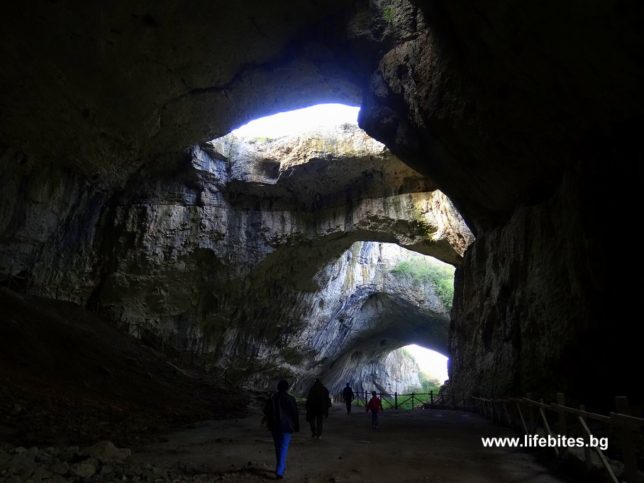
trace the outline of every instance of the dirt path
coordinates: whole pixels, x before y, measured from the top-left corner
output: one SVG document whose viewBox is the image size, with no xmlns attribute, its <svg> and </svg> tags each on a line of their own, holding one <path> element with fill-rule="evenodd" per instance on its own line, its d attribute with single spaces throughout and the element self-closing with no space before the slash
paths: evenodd
<svg viewBox="0 0 644 483">
<path fill-rule="evenodd" d="M 553 476 L 529 454 L 515 450 L 482 448 L 480 436 L 504 436 L 507 432 L 474 414 L 456 411 L 429 410 L 410 412 L 389 411 L 384 413 L 379 431 L 372 431 L 366 413 L 358 411 L 348 417 L 340 406 L 333 408 L 321 440 L 313 440 L 304 419 L 301 433 L 294 435 L 289 452 L 285 479 L 298 482 L 418 482 L 446 483 L 451 482 L 559 482 L 564 481 Z M 274 451 L 271 436 L 260 424 L 259 412 L 245 419 L 203 422 L 165 436 L 168 441 L 151 444 L 136 451 L 132 458 L 141 463 L 180 468 L 188 473 L 213 474 L 213 480 L 240 481 L 265 481 L 273 477 Z"/>
</svg>

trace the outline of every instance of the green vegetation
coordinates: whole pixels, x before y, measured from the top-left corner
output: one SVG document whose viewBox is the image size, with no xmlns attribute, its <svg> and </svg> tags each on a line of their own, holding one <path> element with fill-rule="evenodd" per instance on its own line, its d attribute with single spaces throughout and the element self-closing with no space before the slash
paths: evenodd
<svg viewBox="0 0 644 483">
<path fill-rule="evenodd" d="M 421 375 L 421 387 L 416 390 L 419 392 L 426 393 L 433 392 L 436 396 L 442 385 L 442 383 L 436 379 L 429 378 L 426 374 L 421 372 L 420 377 Z"/>
<path fill-rule="evenodd" d="M 431 398 L 429 394 L 432 391 L 434 400 L 437 398 L 441 384 L 439 381 L 432 379 L 421 373 L 421 387 L 411 388 L 404 393 L 398 394 L 397 401 L 399 409 L 411 409 L 416 408 L 425 403 L 429 403 Z M 394 394 L 382 394 L 381 399 L 384 410 L 395 408 L 395 398 Z M 353 404 L 359 407 L 364 407 L 365 403 L 363 399 L 357 398 Z M 367 397 L 371 398 L 370 393 Z M 412 392 L 414 395 L 412 399 Z"/>
<path fill-rule="evenodd" d="M 383 11 L 383 17 L 386 22 L 390 24 L 393 23 L 394 16 L 395 12 L 393 7 L 385 7 Z"/>
<path fill-rule="evenodd" d="M 433 283 L 437 294 L 447 309 L 451 309 L 453 300 L 454 270 L 452 266 L 440 264 L 418 259 L 419 260 L 405 260 L 398 263 L 390 272 L 399 277 L 407 277 L 419 283 Z"/>
</svg>

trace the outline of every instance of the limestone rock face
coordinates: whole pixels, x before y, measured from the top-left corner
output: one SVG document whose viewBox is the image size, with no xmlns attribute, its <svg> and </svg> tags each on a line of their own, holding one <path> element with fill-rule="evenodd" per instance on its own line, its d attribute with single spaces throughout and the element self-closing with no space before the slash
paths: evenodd
<svg viewBox="0 0 644 483">
<path fill-rule="evenodd" d="M 430 282 L 399 278 L 391 272 L 398 261 L 429 254 L 456 264 L 473 237 L 449 200 L 426 179 L 402 163 L 356 127 L 342 126 L 335 130 L 270 141 L 227 138 L 192 148 L 182 168 L 171 172 L 141 171 L 122 191 L 91 199 L 82 198 L 83 189 L 72 175 L 54 171 L 58 177 L 70 176 L 66 184 L 50 187 L 51 172 L 41 173 L 27 163 L 24 170 L 35 177 L 28 193 L 20 189 L 22 177 L 5 171 L 8 198 L 3 218 L 6 232 L 22 243 L 4 245 L 0 266 L 6 284 L 22 284 L 31 292 L 84 304 L 105 314 L 131 334 L 165 350 L 195 357 L 203 364 L 225 371 L 236 380 L 262 384 L 282 370 L 307 383 L 315 374 L 342 377 L 355 366 L 354 346 L 366 364 L 374 364 L 395 348 L 414 341 L 447 351 L 448 310 Z M 49 225 L 31 226 L 52 210 L 56 217 Z M 75 195 L 79 201 L 71 208 L 62 200 Z M 84 235 L 73 239 L 70 226 Z M 267 173 L 265 165 L 277 167 Z"/>
<path fill-rule="evenodd" d="M 211 156 L 225 161 L 228 176 L 225 180 L 227 192 L 251 195 L 265 199 L 276 199 L 308 210 L 345 204 L 350 199 L 374 198 L 393 195 L 403 192 L 431 192 L 437 188 L 430 179 L 421 175 L 391 155 L 384 145 L 370 137 L 356 125 L 348 123 L 340 125 L 307 130 L 273 139 L 260 137 L 250 137 L 232 133 L 202 146 Z"/>
<path fill-rule="evenodd" d="M 96 252 L 94 244 L 99 226 L 99 220 L 110 195 L 80 175 L 50 164 L 40 165 L 19 152 L 7 148 L 0 156 L 0 245 L 0 280 L 18 290 L 30 290 L 66 300 L 85 301 L 93 289 Z"/>
<path fill-rule="evenodd" d="M 324 287 L 309 303 L 301 333 L 295 339 L 295 346 L 311 348 L 310 357 L 304 366 L 306 371 L 298 380 L 296 388 L 305 387 L 318 376 L 330 385 L 329 389 L 338 392 L 349 381 L 353 387 L 383 387 L 394 382 L 391 374 L 395 373 L 398 380 L 403 377 L 392 368 L 393 360 L 385 360 L 393 350 L 416 341 L 429 348 L 445 353 L 449 323 L 448 308 L 438 295 L 433 282 L 397 274 L 394 269 L 402 261 L 420 263 L 422 257 L 393 244 L 370 243 L 356 243 L 336 261 L 316 276 L 317 281 L 325 278 Z"/>
<path fill-rule="evenodd" d="M 457 274 L 452 326 L 450 330 L 450 389 L 456 401 L 465 401 L 471 395 L 477 393 L 492 397 L 502 394 L 523 394 L 531 392 L 553 400 L 557 391 L 564 392 L 570 399 L 585 400 L 598 406 L 610 407 L 612 391 L 639 395 L 631 387 L 631 371 L 617 370 L 615 364 L 630 368 L 639 343 L 636 324 L 624 312 L 637 289 L 618 282 L 624 269 L 618 261 L 606 261 L 601 250 L 610 249 L 617 254 L 618 240 L 607 242 L 601 226 L 589 221 L 602 214 L 617 221 L 624 214 L 608 214 L 602 191 L 589 192 L 589 181 L 566 177 L 560 189 L 547 203 L 517 209 L 508 223 L 487 233 L 469 248 L 462 268 Z M 588 393 L 588 388 L 595 385 L 602 380 L 610 390 Z"/>
<path fill-rule="evenodd" d="M 420 369 L 416 361 L 402 349 L 398 349 L 389 353 L 383 358 L 377 361 L 357 366 L 359 369 L 354 376 L 354 380 L 348 380 L 355 392 L 364 393 L 374 391 L 391 394 L 395 392 L 402 394 L 421 387 L 421 382 Z"/>
</svg>

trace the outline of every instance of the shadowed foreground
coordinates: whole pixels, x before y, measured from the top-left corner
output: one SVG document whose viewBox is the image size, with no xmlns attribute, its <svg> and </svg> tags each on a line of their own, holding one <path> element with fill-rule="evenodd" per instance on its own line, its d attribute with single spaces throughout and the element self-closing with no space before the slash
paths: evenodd
<svg viewBox="0 0 644 483">
<path fill-rule="evenodd" d="M 504 436 L 507 430 L 492 425 L 478 416 L 467 412 L 432 410 L 409 412 L 384 412 L 379 431 L 371 431 L 369 417 L 360 410 L 348 417 L 340 407 L 335 407 L 328 420 L 321 440 L 311 440 L 307 424 L 302 424 L 302 431 L 294 436 L 289 452 L 285 478 L 292 481 L 319 482 L 361 482 L 365 481 L 400 482 L 556 482 L 565 481 L 551 475 L 546 467 L 536 461 L 533 455 L 515 450 L 482 448 L 480 436 Z M 273 477 L 274 453 L 270 434 L 261 427 L 259 414 L 242 419 L 204 422 L 166 436 L 167 441 L 150 445 L 135 452 L 132 458 L 139 463 L 178 468 L 202 481 L 264 481 Z"/>
</svg>

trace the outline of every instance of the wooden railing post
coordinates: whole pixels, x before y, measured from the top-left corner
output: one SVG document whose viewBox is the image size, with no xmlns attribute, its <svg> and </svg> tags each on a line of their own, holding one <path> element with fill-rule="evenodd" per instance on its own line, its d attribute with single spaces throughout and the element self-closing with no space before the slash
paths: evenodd
<svg viewBox="0 0 644 483">
<path fill-rule="evenodd" d="M 524 418 L 523 413 L 521 409 L 521 402 L 517 399 L 516 404 L 517 409 L 522 425 L 525 434 L 529 434 L 528 428 Z"/>
<path fill-rule="evenodd" d="M 544 405 L 545 405 L 543 397 L 539 401 L 542 406 L 539 407 L 539 411 L 541 415 L 547 434 L 551 436 L 554 436 L 549 424 L 543 405 Z M 560 457 L 564 450 L 564 448 L 558 448 L 557 446 L 553 446 L 553 448 L 557 457 Z"/>
<path fill-rule="evenodd" d="M 503 406 L 507 421 L 508 424 L 511 428 L 513 425 L 513 423 L 511 415 L 507 405 L 507 402 L 504 400 L 502 404 L 503 404 Z"/>
<path fill-rule="evenodd" d="M 564 409 L 560 406 L 557 410 L 558 414 L 558 426 L 559 434 L 563 435 L 567 435 L 566 415 Z M 556 395 L 556 401 L 558 405 L 565 406 L 565 397 L 563 393 L 559 392 Z"/>
<path fill-rule="evenodd" d="M 591 470 L 592 466 L 591 455 L 591 450 L 589 446 L 585 446 L 584 449 L 584 457 L 585 465 L 587 470 Z M 582 425 L 586 423 L 586 419 L 583 416 L 579 415 L 580 419 L 581 419 Z M 586 411 L 585 405 L 581 404 L 579 407 L 581 411 Z"/>
<path fill-rule="evenodd" d="M 398 409 L 398 395 L 396 391 L 394 394 L 394 408 L 397 409 Z"/>
<path fill-rule="evenodd" d="M 532 417 L 538 410 L 537 418 L 541 421 L 531 421 L 533 429 L 536 433 L 538 423 L 543 425 L 547 436 L 555 436 L 548 420 L 547 411 L 555 411 L 559 418 L 556 429 L 563 436 L 567 436 L 569 413 L 575 415 L 588 442 L 593 442 L 592 446 L 585 446 L 583 450 L 585 464 L 588 469 L 593 467 L 592 451 L 594 450 L 609 476 L 612 483 L 644 483 L 638 469 L 636 441 L 636 432 L 644 427 L 644 418 L 632 416 L 629 412 L 628 399 L 624 397 L 615 397 L 617 412 L 613 412 L 608 416 L 586 411 L 583 405 L 576 409 L 565 405 L 565 398 L 563 393 L 557 393 L 557 403 L 546 404 L 542 398 L 538 402 L 528 393 L 526 398 L 492 399 L 481 397 L 472 397 L 476 404 L 476 408 L 486 416 L 502 422 L 504 412 L 508 422 L 514 422 L 507 403 L 515 403 L 519 418 L 525 432 L 528 433 L 529 429 L 523 414 L 522 405 L 528 406 Z M 617 476 L 609 460 L 604 454 L 606 439 L 594 436 L 588 425 L 587 420 L 598 421 L 609 426 L 609 434 L 614 434 L 622 451 L 623 473 L 620 480 Z M 559 458 L 568 450 L 564 447 L 552 447 Z M 576 430 L 573 435 L 577 435 Z"/>
<path fill-rule="evenodd" d="M 533 434 L 536 433 L 537 425 L 534 408 L 531 403 L 528 405 L 529 425 L 529 429 Z M 527 393 L 525 398 L 532 400 L 533 398 L 533 394 L 531 393 Z"/>
<path fill-rule="evenodd" d="M 624 469 L 624 474 L 627 483 L 640 483 L 640 479 L 638 475 L 637 462 L 632 432 L 629 426 L 620 423 L 619 419 L 616 419 L 617 430 L 623 455 Z M 628 398 L 624 396 L 618 396 L 615 398 L 616 406 L 616 410 L 618 414 L 626 415 L 630 414 Z"/>
<path fill-rule="evenodd" d="M 415 395 L 413 391 L 411 394 L 411 409 L 413 410 L 415 406 L 414 401 L 414 395 Z"/>
</svg>

